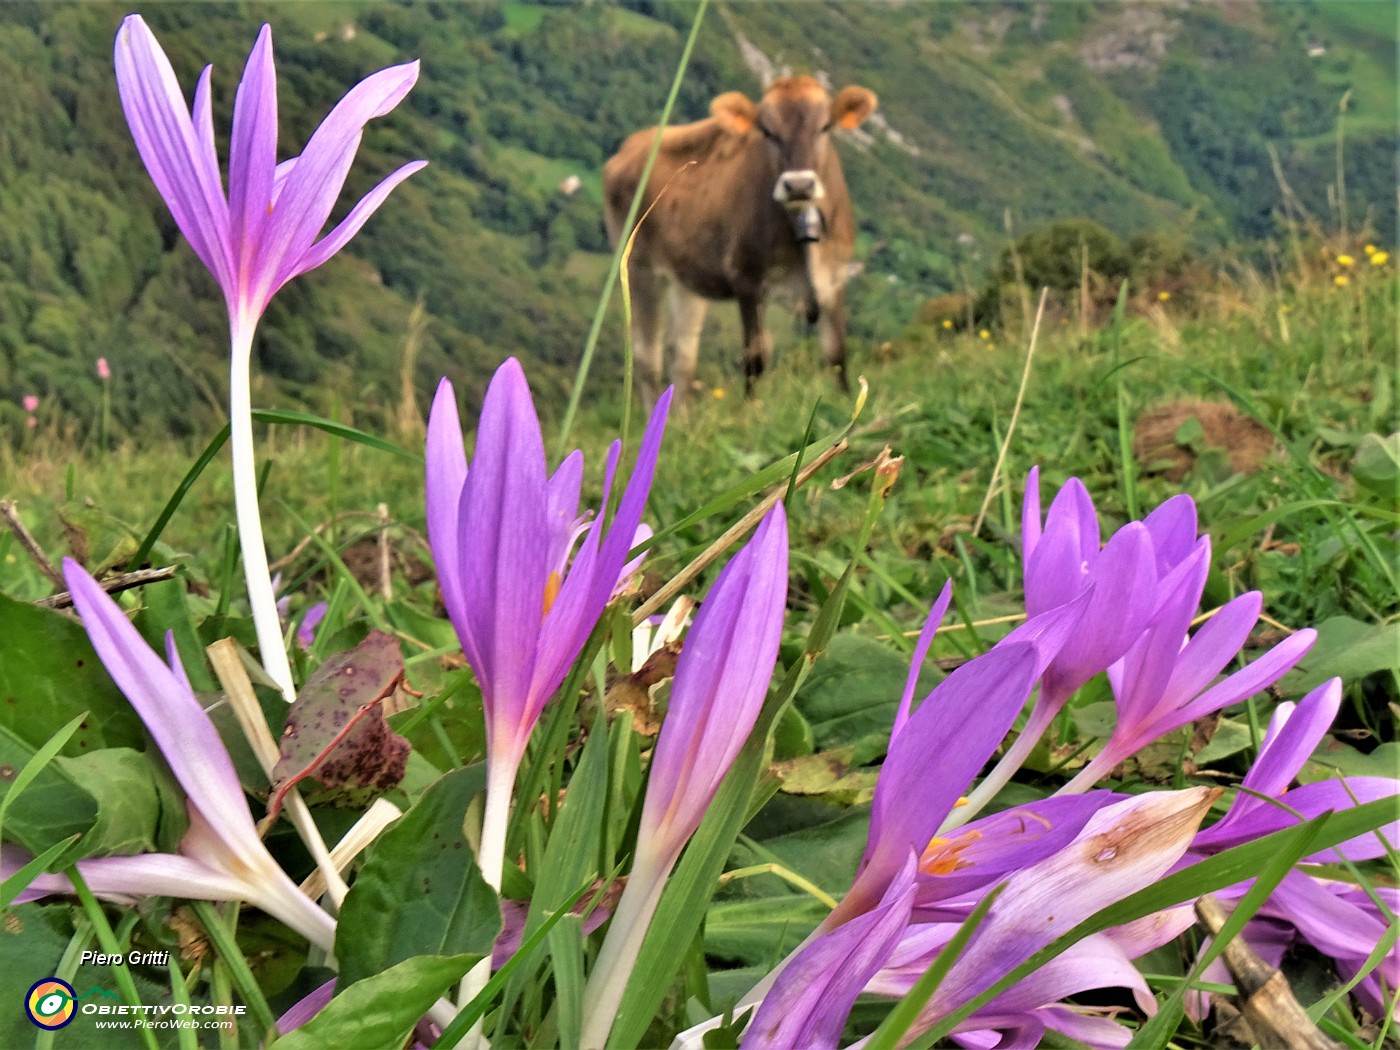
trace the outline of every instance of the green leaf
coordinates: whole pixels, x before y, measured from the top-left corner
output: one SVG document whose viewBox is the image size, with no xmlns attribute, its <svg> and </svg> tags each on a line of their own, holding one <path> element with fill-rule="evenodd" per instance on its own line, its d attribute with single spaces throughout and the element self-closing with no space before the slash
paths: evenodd
<svg viewBox="0 0 1400 1050">
<path fill-rule="evenodd" d="M 217 681 L 207 668 L 204 649 L 188 605 L 185 581 L 178 578 L 145 585 L 140 592 L 144 605 L 133 621 L 142 635 L 157 652 L 164 652 L 166 631 L 173 633 L 181 661 L 196 692 L 213 692 L 219 688 Z"/>
<path fill-rule="evenodd" d="M 161 814 L 162 796 L 151 759 L 141 752 L 122 748 L 104 750 L 72 758 L 58 758 L 54 764 L 75 785 L 89 785 L 98 802 L 97 820 L 78 844 L 76 856 L 127 855 L 155 851 L 158 847 L 157 837 Z"/>
<path fill-rule="evenodd" d="M 873 734 L 888 736 L 909 669 L 908 658 L 879 643 L 858 635 L 843 633 L 834 637 L 795 698 L 795 705 L 811 725 L 815 745 L 820 751 L 836 748 Z M 922 700 L 938 681 L 937 672 L 926 670 L 920 675 L 915 700 Z"/>
<path fill-rule="evenodd" d="M 276 1045 L 283 1050 L 321 1050 L 328 1047 L 398 1048 L 405 1044 L 414 1027 L 440 997 L 466 974 L 479 959 L 476 954 L 444 956 L 425 955 L 410 958 L 352 984 L 339 993 L 307 1024 L 278 1039 Z"/>
<path fill-rule="evenodd" d="M 1394 778 L 1400 765 L 1400 742 L 1390 741 L 1381 744 L 1368 754 L 1352 746 L 1337 740 L 1329 735 L 1322 742 L 1298 774 L 1299 783 L 1306 783 L 1335 779 L 1338 773 L 1346 777 L 1367 776 Z"/>
<path fill-rule="evenodd" d="M 1277 686 L 1286 696 L 1300 696 L 1333 677 L 1340 677 L 1349 683 L 1375 671 L 1400 670 L 1400 621 L 1383 624 L 1369 624 L 1344 616 L 1336 616 L 1326 620 L 1317 626 L 1318 637 L 1316 643 L 1295 669 L 1281 679 Z"/>
<path fill-rule="evenodd" d="M 1374 434 L 1367 434 L 1359 443 L 1351 468 L 1352 475 L 1358 484 L 1393 502 L 1400 487 L 1400 433 L 1394 433 L 1384 438 Z"/>
<path fill-rule="evenodd" d="M 9 805 L 4 829 L 8 840 L 22 845 L 33 854 L 41 853 L 57 842 L 74 835 L 83 836 L 98 818 L 98 801 L 91 793 L 78 785 L 63 771 L 51 763 L 39 770 L 24 792 Z M 0 726 L 0 782 L 4 782 L 8 799 L 11 777 L 33 760 L 36 751 L 6 727 Z"/>
<path fill-rule="evenodd" d="M 41 748 L 57 728 L 85 711 L 89 714 L 63 749 L 65 755 L 77 755 L 110 747 L 143 747 L 146 737 L 139 718 L 107 674 L 79 622 L 59 613 L 0 595 L 0 638 L 4 638 L 4 660 L 0 660 L 0 725 L 33 749 Z"/>
<path fill-rule="evenodd" d="M 828 914 L 828 908 L 807 894 L 788 893 L 780 896 L 766 896 L 758 899 L 720 901 L 712 905 L 705 919 L 704 932 L 705 954 L 729 963 L 774 966 L 802 941 Z"/>
<path fill-rule="evenodd" d="M 341 963 L 339 987 L 349 987 L 414 956 L 469 953 L 477 957 L 488 955 L 502 926 L 497 895 L 482 878 L 462 831 L 468 804 L 484 788 L 484 767 L 474 766 L 446 774 L 421 797 L 408 813 L 383 833 L 369 850 L 367 862 L 346 898 L 337 929 L 336 954 Z M 355 1043 L 331 1043 L 322 1045 L 362 1045 Z"/>
<path fill-rule="evenodd" d="M 1245 750 L 1253 745 L 1254 738 L 1248 725 L 1230 718 L 1222 718 L 1218 723 L 1210 742 L 1192 757 L 1199 767 Z"/>
</svg>

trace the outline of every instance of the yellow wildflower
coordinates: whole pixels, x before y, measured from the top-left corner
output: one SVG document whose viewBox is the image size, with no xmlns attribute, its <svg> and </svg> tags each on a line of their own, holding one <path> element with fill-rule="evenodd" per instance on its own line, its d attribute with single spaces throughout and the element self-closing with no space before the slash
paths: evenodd
<svg viewBox="0 0 1400 1050">
<path fill-rule="evenodd" d="M 951 330 L 953 327 L 953 321 L 950 319 L 944 319 L 942 322 L 942 326 L 944 329 Z"/>
<path fill-rule="evenodd" d="M 989 330 L 985 329 L 981 329 L 978 334 L 981 339 L 986 340 L 990 340 L 990 334 Z"/>
<path fill-rule="evenodd" d="M 1171 300 L 1171 292 L 1164 290 L 1158 292 L 1157 297 L 1159 301 L 1164 302 Z"/>
<path fill-rule="evenodd" d="M 1353 265 L 1355 261 L 1351 255 L 1347 254 L 1341 254 L 1337 256 L 1337 263 L 1344 267 L 1349 267 Z"/>
<path fill-rule="evenodd" d="M 717 387 L 712 390 L 712 396 L 716 401 L 724 398 L 726 394 L 725 388 Z"/>
<path fill-rule="evenodd" d="M 1387 262 L 1389 257 L 1387 252 L 1378 250 L 1371 254 L 1370 259 L 1371 264 L 1375 266 L 1382 266 Z"/>
<path fill-rule="evenodd" d="M 1369 243 L 1364 246 L 1364 253 L 1368 256 L 1372 256 L 1378 249 L 1372 244 Z"/>
<path fill-rule="evenodd" d="M 1340 274 L 1334 277 L 1334 284 L 1338 287 L 1343 287 L 1349 284 L 1349 276 L 1342 274 Z"/>
</svg>

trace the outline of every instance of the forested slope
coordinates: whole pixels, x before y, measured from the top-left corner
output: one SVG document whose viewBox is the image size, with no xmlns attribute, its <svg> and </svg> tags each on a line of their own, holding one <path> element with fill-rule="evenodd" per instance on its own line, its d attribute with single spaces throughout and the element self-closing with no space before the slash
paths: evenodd
<svg viewBox="0 0 1400 1050">
<path fill-rule="evenodd" d="M 867 85 L 881 95 L 881 116 L 841 145 L 860 218 L 863 273 L 852 285 L 857 342 L 894 335 L 921 301 L 980 275 L 998 260 L 1007 212 L 1020 232 L 1060 217 L 1090 216 L 1121 236 L 1162 229 L 1198 249 L 1247 244 L 1275 233 L 1281 193 L 1270 166 L 1270 146 L 1302 202 L 1326 216 L 1338 102 L 1349 89 L 1345 179 L 1353 227 L 1368 213 L 1379 238 L 1394 240 L 1394 9 L 1387 3 L 912 3 L 898 4 L 718 3 L 710 10 L 678 104 L 678 119 L 701 117 L 712 95 L 737 87 L 756 94 L 765 70 L 791 68 Z M 214 62 L 215 124 L 226 134 L 237 78 L 260 21 L 274 24 L 284 156 L 295 152 L 344 90 L 376 67 L 419 57 L 424 74 L 406 104 L 369 128 L 346 201 L 404 160 L 426 157 L 431 166 L 402 186 L 345 253 L 278 295 L 261 332 L 256 401 L 351 413 L 368 425 L 397 402 L 404 341 L 417 340 L 419 391 L 445 372 L 473 387 L 504 354 L 526 357 L 545 397 L 563 389 L 579 351 L 606 264 L 597 182 L 602 163 L 625 133 L 656 120 L 695 7 L 668 3 L 539 5 L 508 3 L 150 4 L 142 10 L 190 90 L 202 63 Z M 97 409 L 96 357 L 112 362 L 115 427 L 124 434 L 209 433 L 225 393 L 222 303 L 144 175 L 119 111 L 110 52 L 125 3 L 0 5 L 0 247 L 0 425 L 15 433 L 23 394 L 39 394 L 49 421 L 87 429 Z M 600 367 L 605 376 L 619 366 L 617 326 L 606 336 Z M 572 197 L 557 187 L 570 174 L 581 181 Z"/>
</svg>

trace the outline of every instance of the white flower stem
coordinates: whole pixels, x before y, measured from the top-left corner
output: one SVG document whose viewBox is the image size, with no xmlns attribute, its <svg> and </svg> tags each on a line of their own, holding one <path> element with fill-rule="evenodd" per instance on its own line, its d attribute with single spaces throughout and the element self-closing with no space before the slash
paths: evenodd
<svg viewBox="0 0 1400 1050">
<path fill-rule="evenodd" d="M 967 803 L 954 808 L 938 831 L 940 835 L 963 825 L 973 819 L 1011 779 L 1023 764 L 1033 748 L 1053 720 L 1062 704 L 1046 703 L 1043 696 L 1037 701 L 1025 728 L 994 768 L 978 785 L 968 797 Z"/>
<path fill-rule="evenodd" d="M 231 315 L 230 326 L 232 348 L 230 378 L 230 432 L 236 517 L 247 589 L 263 667 L 290 704 L 295 698 L 295 689 L 286 652 L 265 550 L 258 503 L 251 414 L 250 361 L 255 320 Z"/>
<path fill-rule="evenodd" d="M 499 761 L 488 761 L 488 776 L 481 836 L 477 856 L 478 866 L 485 881 L 499 894 L 504 862 L 506 833 L 515 779 L 520 758 L 504 754 Z M 490 977 L 492 960 L 487 956 L 474 966 L 463 979 L 459 987 L 457 1002 L 459 1009 L 465 1006 L 483 990 Z M 482 1020 L 478 1020 L 463 1041 L 463 1045 L 484 1050 L 490 1045 L 482 1036 Z"/>
<path fill-rule="evenodd" d="M 584 992 L 584 1014 L 581 1039 L 582 1050 L 603 1050 L 610 1033 L 645 936 L 678 853 L 674 853 L 668 858 L 642 858 L 632 870 Z"/>
</svg>

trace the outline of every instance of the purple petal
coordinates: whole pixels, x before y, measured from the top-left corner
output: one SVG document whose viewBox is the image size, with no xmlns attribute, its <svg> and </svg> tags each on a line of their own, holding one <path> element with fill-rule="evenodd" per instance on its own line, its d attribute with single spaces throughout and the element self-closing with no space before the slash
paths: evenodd
<svg viewBox="0 0 1400 1050">
<path fill-rule="evenodd" d="M 1303 658 L 1316 640 L 1316 631 L 1306 627 L 1281 642 L 1262 656 L 1179 709 L 1180 720 L 1167 729 L 1195 720 L 1226 706 L 1243 701 L 1261 691 L 1278 680 Z"/>
<path fill-rule="evenodd" d="M 1115 739 L 1136 740 L 1140 729 L 1147 724 L 1156 712 L 1187 636 L 1187 630 L 1198 604 L 1209 566 L 1209 548 L 1199 546 L 1160 586 L 1161 601 L 1151 623 L 1141 637 L 1109 672 L 1119 713 L 1113 734 Z"/>
<path fill-rule="evenodd" d="M 834 1050 L 857 997 L 890 956 L 907 924 L 913 892 L 914 856 L 910 853 L 877 906 L 809 944 L 786 966 L 763 1001 L 742 1039 L 743 1050 L 785 1050 L 798 1046 L 808 1050 Z"/>
<path fill-rule="evenodd" d="M 465 604 L 467 631 L 459 630 L 466 655 L 481 684 L 487 712 L 488 749 L 522 749 L 544 698 L 535 703 L 529 689 L 544 610 L 547 569 L 544 559 L 548 538 L 545 520 L 546 472 L 542 434 L 520 362 L 511 357 L 499 367 L 488 388 L 478 426 L 477 446 L 462 491 L 458 522 L 462 598 Z"/>
<path fill-rule="evenodd" d="M 1124 988 L 1132 991 L 1140 1005 L 1145 1001 L 1155 1007 L 1155 1002 L 1146 981 L 1119 944 L 1102 932 L 1084 938 L 1007 990 L 994 998 L 974 1014 L 973 1019 L 988 1015 L 1028 1012 L 1089 990 L 1107 988 Z"/>
<path fill-rule="evenodd" d="M 229 205 L 231 238 L 243 257 L 238 260 L 239 273 L 246 273 L 251 262 L 251 256 L 272 202 L 278 126 L 276 85 L 270 26 L 264 24 L 249 56 L 235 99 L 229 158 Z"/>
<path fill-rule="evenodd" d="M 83 568 L 69 558 L 64 560 L 64 576 L 85 629 L 105 668 L 141 718 L 193 806 L 203 814 L 232 852 L 266 852 L 255 830 L 251 814 L 231 760 L 215 728 L 188 687 L 154 653 L 120 609 Z"/>
<path fill-rule="evenodd" d="M 1342 699 L 1341 680 L 1334 677 L 1309 693 L 1296 705 L 1290 703 L 1280 704 L 1275 711 L 1256 760 L 1242 782 L 1242 786 L 1263 794 L 1279 795 L 1292 783 L 1307 760 L 1317 748 L 1336 717 Z"/>
<path fill-rule="evenodd" d="M 1036 1010 L 1035 1017 L 1047 1028 L 1052 1029 L 1093 1050 L 1120 1050 L 1130 1044 L 1133 1030 L 1110 1018 L 1083 1014 L 1070 1007 L 1055 1005 Z M 1031 1050 L 1038 1050 L 1040 1043 L 1031 1043 Z"/>
<path fill-rule="evenodd" d="M 573 544 L 579 534 L 579 503 L 584 464 L 582 452 L 576 450 L 563 460 L 547 484 L 547 522 L 550 538 L 549 550 L 546 559 L 552 571 L 559 573 L 562 581 Z"/>
<path fill-rule="evenodd" d="M 1179 702 L 1197 697 L 1239 653 L 1258 619 L 1262 606 L 1262 596 L 1258 591 L 1244 594 L 1226 604 L 1200 627 L 1180 652 L 1164 690 L 1165 695 Z"/>
<path fill-rule="evenodd" d="M 100 898 L 120 903 L 131 903 L 148 897 L 163 896 L 184 899 L 224 901 L 242 901 L 247 899 L 248 885 L 229 873 L 186 856 L 171 854 L 146 854 L 137 856 L 107 857 L 79 861 L 77 867 L 92 893 Z M 67 878 L 61 875 L 45 875 L 31 883 L 29 899 L 55 894 L 72 895 L 74 891 Z"/>
<path fill-rule="evenodd" d="M 1301 821 L 1290 810 L 1296 812 L 1304 820 L 1400 794 L 1400 780 L 1384 777 L 1349 777 L 1344 780 L 1329 780 L 1301 786 L 1286 792 L 1281 799 L 1286 809 L 1249 798 L 1253 805 L 1236 816 L 1234 810 L 1214 826 L 1200 833 L 1192 847 L 1194 851 L 1217 852 L 1284 828 L 1293 827 Z M 1384 855 L 1386 849 L 1377 836 L 1382 836 L 1394 847 L 1400 847 L 1400 821 L 1392 821 L 1377 829 L 1306 859 L 1314 863 L 1331 863 L 1337 861 L 1336 852 L 1352 860 L 1370 859 Z"/>
<path fill-rule="evenodd" d="M 763 520 L 751 541 L 725 566 L 701 606 L 678 659 L 669 706 L 654 752 L 638 838 L 638 855 L 650 852 L 663 856 L 676 852 L 696 829 L 726 773 L 748 737 L 762 707 L 778 653 L 787 594 L 788 545 L 785 514 L 780 503 Z"/>
<path fill-rule="evenodd" d="M 136 147 L 153 181 L 192 248 L 228 295 L 236 285 L 227 208 L 213 146 L 208 87 L 209 69 L 204 70 L 196 96 L 195 121 L 187 109 L 171 65 L 152 33 L 138 14 L 125 18 L 116 38 L 114 57 L 119 95 Z"/>
<path fill-rule="evenodd" d="M 461 427 L 453 387 L 449 380 L 442 378 L 434 398 L 427 426 L 425 496 L 427 534 L 445 604 L 450 619 L 461 637 L 469 626 L 462 590 L 463 581 L 460 568 L 461 540 L 458 524 L 459 508 L 467 475 L 467 464 Z"/>
<path fill-rule="evenodd" d="M 868 842 L 856 882 L 829 920 L 836 925 L 875 906 L 911 850 L 920 856 L 970 780 L 981 767 L 1010 728 L 1025 701 L 1035 680 L 1037 649 L 1032 643 L 1003 641 L 987 652 L 954 670 L 912 714 L 898 736 L 893 738 L 875 789 Z"/>
<path fill-rule="evenodd" d="M 891 738 L 898 734 L 908 719 L 914 693 L 927 653 L 951 602 L 952 592 L 952 581 L 948 580 L 930 610 L 913 655 L 905 687 L 893 724 Z"/>
<path fill-rule="evenodd" d="M 1190 555 L 1196 542 L 1198 525 L 1196 504 L 1189 496 L 1183 494 L 1171 498 L 1153 511 L 1142 522 L 1152 536 L 1158 566 L 1159 576 L 1164 577 Z"/>
<path fill-rule="evenodd" d="M 418 77 L 418 62 L 380 70 L 359 83 L 342 98 L 312 136 L 294 168 L 290 172 L 266 224 L 264 238 L 259 247 L 255 270 L 248 275 L 248 294 L 266 298 L 298 269 L 327 221 L 338 198 L 360 142 L 366 122 L 390 112 L 410 91 Z M 399 177 L 412 173 L 400 168 Z"/>
<path fill-rule="evenodd" d="M 303 649 L 309 649 L 314 644 L 318 626 L 324 618 L 328 610 L 328 602 L 322 601 L 314 604 L 308 608 L 297 630 L 297 643 Z"/>
<path fill-rule="evenodd" d="M 1047 515 L 1045 528 L 1025 568 L 1026 611 L 1033 616 L 1066 603 L 1077 595 L 1086 581 L 1092 563 L 1099 553 L 1099 530 L 1092 501 L 1082 483 L 1076 478 L 1071 478 L 1056 496 Z"/>
<path fill-rule="evenodd" d="M 546 697 L 557 688 L 606 606 L 627 561 L 649 494 L 664 433 L 672 392 L 668 388 L 659 399 L 651 415 L 617 513 L 611 522 L 602 522 L 602 510 L 590 528 L 546 620 L 534 680 L 536 692 Z M 606 508 L 619 452 L 610 451 L 602 508 Z"/>
<path fill-rule="evenodd" d="M 335 255 L 352 239 L 397 186 L 410 176 L 427 166 L 428 161 L 415 161 L 404 165 L 389 175 L 359 201 L 348 214 L 330 233 L 310 247 L 272 288 L 272 293 L 288 280 L 318 267 Z"/>
<path fill-rule="evenodd" d="M 284 1035 L 306 1024 L 328 1005 L 335 994 L 336 980 L 332 979 L 305 996 L 284 1013 L 276 1022 L 278 1035 Z"/>
<path fill-rule="evenodd" d="M 1151 536 L 1140 523 L 1131 523 L 1118 531 L 1094 561 L 1088 576 L 1094 587 L 1093 599 L 1078 630 L 1072 633 L 1046 670 L 1042 690 L 1048 701 L 1058 704 L 1118 659 L 1141 635 L 1156 605 L 1156 565 Z"/>
<path fill-rule="evenodd" d="M 934 838 L 922 852 L 916 908 L 923 909 L 990 885 L 1008 872 L 1026 867 L 1054 854 L 1076 838 L 1088 820 L 1098 811 L 1118 797 L 1102 790 L 1080 795 L 1067 795 L 1040 800 L 975 820 L 945 837 Z"/>
<path fill-rule="evenodd" d="M 1182 855 L 1219 789 L 1195 788 L 1177 792 L 1154 792 L 1108 806 L 1093 815 L 1073 844 L 1046 860 L 1015 873 L 920 1017 L 920 1023 L 927 1026 L 994 983 L 1017 965 L 1097 911 L 1161 878 Z"/>
<path fill-rule="evenodd" d="M 1386 925 L 1370 910 L 1359 908 L 1330 891 L 1322 882 L 1294 870 L 1285 876 L 1270 898 L 1267 906 L 1270 913 L 1294 923 L 1301 935 L 1320 951 L 1336 959 L 1362 960 L 1374 949 L 1386 932 Z M 1400 970 L 1400 960 L 1392 956 L 1392 965 Z"/>
</svg>

